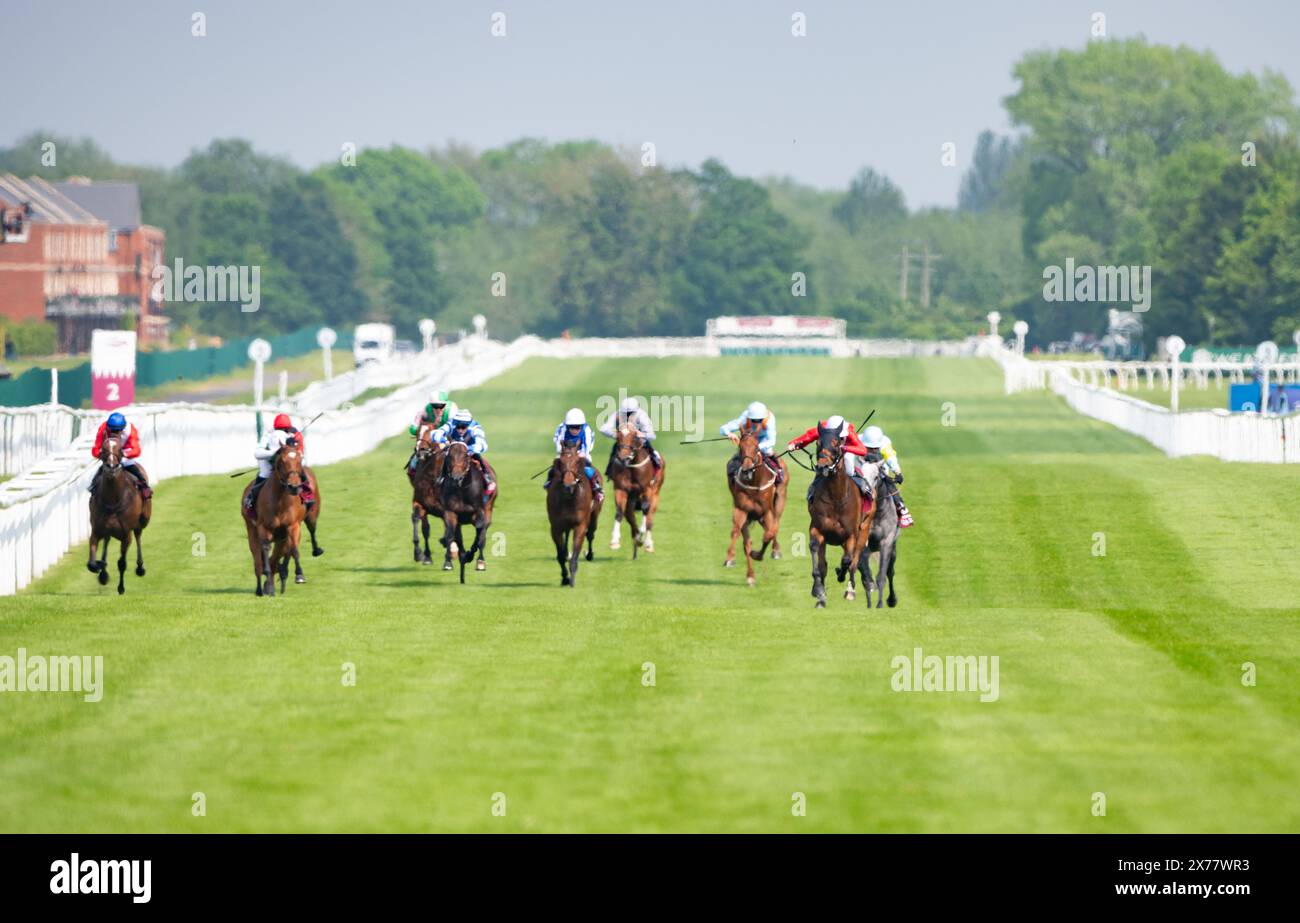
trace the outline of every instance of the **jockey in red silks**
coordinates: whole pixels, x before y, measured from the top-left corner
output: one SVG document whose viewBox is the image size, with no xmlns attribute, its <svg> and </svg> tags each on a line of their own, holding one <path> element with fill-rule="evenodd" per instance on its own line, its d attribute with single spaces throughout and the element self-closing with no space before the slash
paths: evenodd
<svg viewBox="0 0 1300 923">
<path fill-rule="evenodd" d="M 859 438 L 852 424 L 839 415 L 833 415 L 794 439 L 787 445 L 787 451 L 793 451 L 811 443 L 817 442 L 821 427 L 837 432 L 841 441 L 845 474 L 849 475 L 864 497 L 862 504 L 864 513 L 869 509 L 872 499 L 870 487 L 865 478 L 858 470 L 858 458 L 865 458 L 868 450 Z M 808 488 L 808 501 L 812 498 L 814 481 Z"/>
<path fill-rule="evenodd" d="M 149 487 L 147 474 L 137 461 L 142 452 L 138 432 L 135 426 L 127 422 L 123 414 L 115 411 L 98 428 L 91 454 L 95 459 L 99 459 L 103 443 L 108 436 L 124 437 L 122 448 L 122 466 L 136 478 L 143 499 L 150 499 L 153 490 Z M 102 466 L 94 476 L 89 489 L 93 494 L 98 486 L 103 470 Z"/>
<path fill-rule="evenodd" d="M 288 414 L 280 413 L 274 418 L 273 427 L 267 433 L 262 442 L 254 451 L 254 458 L 258 461 L 259 471 L 247 498 L 246 505 L 250 509 L 255 506 L 257 496 L 263 484 L 272 474 L 273 459 L 278 451 L 285 445 L 294 445 L 303 454 L 303 471 L 307 471 L 305 460 L 305 435 L 294 427 Z M 298 495 L 308 507 L 316 501 L 311 488 L 310 478 L 304 476 L 304 483 Z"/>
</svg>

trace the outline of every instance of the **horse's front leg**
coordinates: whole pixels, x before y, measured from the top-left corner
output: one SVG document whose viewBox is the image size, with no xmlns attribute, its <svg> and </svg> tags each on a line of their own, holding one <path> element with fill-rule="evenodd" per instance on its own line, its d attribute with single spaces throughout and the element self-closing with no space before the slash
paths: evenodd
<svg viewBox="0 0 1300 923">
<path fill-rule="evenodd" d="M 441 542 L 445 548 L 443 570 L 448 571 L 453 570 L 452 559 L 452 551 L 457 531 L 457 516 L 454 512 L 444 511 L 443 519 L 444 527 L 444 534 Z"/>
<path fill-rule="evenodd" d="M 420 525 L 424 518 L 422 507 L 413 502 L 411 515 L 412 531 L 413 555 L 414 563 L 421 563 L 420 536 Z M 426 554 L 427 552 L 427 539 L 426 541 Z"/>
<path fill-rule="evenodd" d="M 583 544 L 587 536 L 588 527 L 586 521 L 580 521 L 573 530 L 573 540 L 572 553 L 570 561 L 570 586 L 576 586 L 576 576 L 580 561 Z"/>
<path fill-rule="evenodd" d="M 97 557 L 97 553 L 100 537 L 92 531 L 89 541 L 89 551 L 87 563 L 87 569 L 92 573 L 97 573 L 101 570 Z"/>
<path fill-rule="evenodd" d="M 732 527 L 730 541 L 724 562 L 724 567 L 734 567 L 735 548 L 740 535 L 742 526 L 745 522 L 747 517 L 745 512 L 737 507 L 733 507 Z"/>
<path fill-rule="evenodd" d="M 751 527 L 751 523 L 747 518 L 742 528 L 744 554 L 747 567 L 747 583 L 750 587 L 755 585 L 755 577 L 751 535 L 750 531 Z"/>
<path fill-rule="evenodd" d="M 610 550 L 617 550 L 621 548 L 621 524 L 623 520 L 627 503 L 627 492 L 616 487 L 614 491 L 615 507 L 615 515 L 611 533 Z"/>
<path fill-rule="evenodd" d="M 824 583 L 824 577 L 826 570 L 825 545 L 820 531 L 815 528 L 809 528 L 809 553 L 812 563 L 812 576 L 813 582 L 811 595 L 816 599 L 816 608 L 825 608 L 826 602 Z"/>
<path fill-rule="evenodd" d="M 137 555 L 137 564 L 135 572 L 138 577 L 143 577 L 146 573 L 143 560 L 141 537 L 141 529 L 137 528 L 134 532 Z"/>
<path fill-rule="evenodd" d="M 124 577 L 127 566 L 127 556 L 131 541 L 131 532 L 124 530 L 122 537 L 119 543 L 120 547 L 120 553 L 118 561 L 119 580 L 117 588 L 118 595 L 122 595 L 125 591 Z"/>
</svg>

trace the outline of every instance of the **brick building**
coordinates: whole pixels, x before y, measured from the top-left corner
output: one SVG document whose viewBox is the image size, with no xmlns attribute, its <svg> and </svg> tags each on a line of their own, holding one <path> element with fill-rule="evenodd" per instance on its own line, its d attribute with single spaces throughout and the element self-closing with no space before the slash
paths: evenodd
<svg viewBox="0 0 1300 923">
<path fill-rule="evenodd" d="M 164 258 L 165 235 L 159 229 L 141 224 L 138 187 L 132 183 L 93 183 L 81 177 L 53 184 L 39 178 L 21 179 L 12 175 L 0 175 L 0 317 L 16 320 L 48 320 L 57 325 L 59 350 L 66 352 L 86 352 L 94 328 L 121 328 L 124 316 L 134 316 L 141 342 L 165 339 L 167 321 L 163 314 L 164 302 L 151 298 L 152 271 Z"/>
</svg>

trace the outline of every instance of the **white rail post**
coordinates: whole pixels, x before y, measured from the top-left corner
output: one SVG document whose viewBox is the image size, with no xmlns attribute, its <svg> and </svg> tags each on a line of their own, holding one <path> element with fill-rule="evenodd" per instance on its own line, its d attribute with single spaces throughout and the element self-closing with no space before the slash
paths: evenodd
<svg viewBox="0 0 1300 923">
<path fill-rule="evenodd" d="M 1166 338 L 1165 343 L 1165 349 L 1170 358 L 1171 384 L 1170 402 L 1171 412 L 1176 415 L 1179 411 L 1179 395 L 1181 384 L 1181 354 L 1186 346 L 1185 341 L 1180 336 L 1174 335 Z"/>
<path fill-rule="evenodd" d="M 257 436 L 260 441 L 263 430 L 261 407 L 263 403 L 264 385 L 264 364 L 270 358 L 272 351 L 271 345 L 264 339 L 256 338 L 249 345 L 247 355 L 255 363 L 254 382 L 254 405 L 257 409 L 256 414 Z"/>
<path fill-rule="evenodd" d="M 331 327 L 322 327 L 318 332 L 316 338 L 318 344 L 322 350 L 324 380 L 332 380 L 332 355 L 331 350 L 337 340 L 337 333 Z"/>
</svg>

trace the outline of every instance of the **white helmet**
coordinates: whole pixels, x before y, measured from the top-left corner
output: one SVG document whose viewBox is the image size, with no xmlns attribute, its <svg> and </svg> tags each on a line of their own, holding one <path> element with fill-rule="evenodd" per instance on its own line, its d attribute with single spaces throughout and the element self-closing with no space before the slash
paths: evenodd
<svg viewBox="0 0 1300 923">
<path fill-rule="evenodd" d="M 460 424 L 462 423 L 467 424 L 473 421 L 473 416 L 467 409 L 461 408 L 453 415 L 452 419 L 453 423 Z"/>
<path fill-rule="evenodd" d="M 751 420 L 766 420 L 768 413 L 768 409 L 761 401 L 755 401 L 750 404 L 746 411 L 746 417 Z"/>
<path fill-rule="evenodd" d="M 825 424 L 827 429 L 839 431 L 843 429 L 845 422 L 843 417 L 839 415 L 833 415 L 826 419 Z"/>
<path fill-rule="evenodd" d="M 866 447 L 871 448 L 880 448 L 883 446 L 884 436 L 882 429 L 878 426 L 873 425 L 866 428 L 863 434 L 863 442 Z"/>
<path fill-rule="evenodd" d="M 634 413 L 639 410 L 639 406 L 635 397 L 627 397 L 622 402 L 620 409 L 621 413 Z"/>
<path fill-rule="evenodd" d="M 579 426 L 587 424 L 584 412 L 578 408 L 572 408 L 566 414 L 564 418 L 564 425 L 569 426 Z"/>
</svg>

